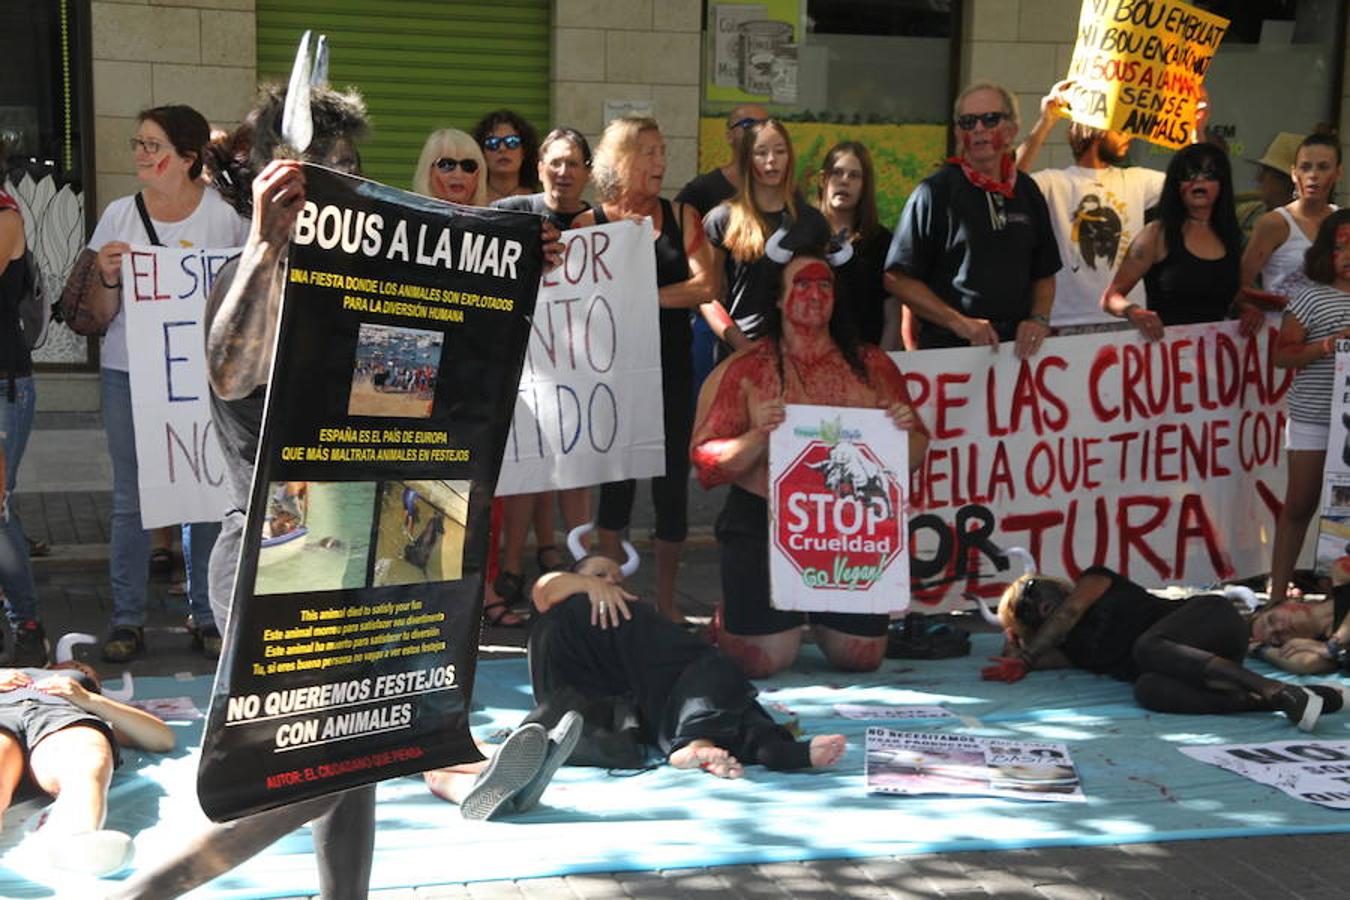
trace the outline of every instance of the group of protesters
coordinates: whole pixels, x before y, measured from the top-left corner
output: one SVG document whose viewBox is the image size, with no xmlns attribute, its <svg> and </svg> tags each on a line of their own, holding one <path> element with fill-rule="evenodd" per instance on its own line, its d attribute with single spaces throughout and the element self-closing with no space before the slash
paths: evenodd
<svg viewBox="0 0 1350 900">
<path fill-rule="evenodd" d="M 617 570 L 637 491 L 633 481 L 601 485 L 594 511 L 589 488 L 498 499 L 483 610 L 487 626 L 530 626 L 530 663 L 538 710 L 487 763 L 427 774 L 430 787 L 475 819 L 534 805 L 555 768 L 570 756 L 618 766 L 633 756 L 632 737 L 593 726 L 617 721 L 616 698 L 632 697 L 639 741 L 655 745 L 672 765 L 736 778 L 750 762 L 785 770 L 834 764 L 844 751 L 838 734 L 798 742 L 759 707 L 749 678 L 767 677 L 793 664 L 808 625 L 828 661 L 841 671 L 874 671 L 884 658 L 890 621 L 885 615 L 781 612 L 771 602 L 768 571 L 767 442 L 791 403 L 881 408 L 908 440 L 911 467 L 919 466 L 929 440 L 889 350 L 1002 345 L 1031 358 L 1050 336 L 1132 327 L 1156 341 L 1167 326 L 1238 318 L 1251 333 L 1271 310 L 1283 311 L 1275 364 L 1297 370 L 1290 395 L 1288 492 L 1276 534 L 1269 607 L 1248 621 L 1221 598 L 1161 601 L 1110 570 L 1091 568 L 1074 584 L 1039 576 L 1018 579 L 1000 603 L 1007 647 L 984 676 L 1013 682 L 1034 669 L 1068 664 L 1134 681 L 1140 704 L 1168 712 L 1280 711 L 1305 730 L 1344 702 L 1338 688 L 1289 686 L 1243 668 L 1249 645 L 1261 645 L 1268 660 L 1298 673 L 1330 672 L 1348 664 L 1350 585 L 1325 604 L 1288 604 L 1288 585 L 1317 497 L 1327 434 L 1335 337 L 1350 336 L 1350 217 L 1331 205 L 1342 153 L 1331 133 L 1278 138 L 1261 164 L 1288 177 L 1292 198 L 1271 196 L 1244 243 L 1227 153 L 1204 140 L 1204 102 L 1193 128 L 1195 143 L 1175 153 L 1164 172 L 1124 166 L 1128 137 L 1071 123 L 1072 167 L 1027 173 L 1065 108 L 1069 82 L 1052 87 L 1022 145 L 1016 97 L 984 81 L 963 89 L 954 106 L 955 155 L 914 189 L 893 234 L 878 219 L 874 165 L 864 144 L 845 140 L 827 151 L 821 169 L 800 184 L 789 128 L 757 105 L 737 106 L 726 119 L 730 159 L 666 199 L 666 144 L 655 119 L 628 116 L 610 121 L 594 151 L 579 131 L 559 126 L 543 136 L 511 110 L 489 112 L 470 133 L 447 127 L 428 136 L 410 181 L 414 191 L 452 203 L 529 212 L 543 217 L 546 262 L 557 265 L 560 231 L 627 219 L 650 219 L 656 266 L 666 472 L 653 480 L 655 605 L 639 606 Z M 103 407 L 114 477 L 110 570 L 114 612 L 100 654 L 113 663 L 145 653 L 143 626 L 152 536 L 141 526 L 120 265 L 131 244 L 245 248 L 213 290 L 204 327 L 213 416 L 225 455 L 232 507 L 222 520 L 183 528 L 191 635 L 206 654 L 220 652 L 260 433 L 289 233 L 305 193 L 301 162 L 275 158 L 284 91 L 269 88 L 240 128 L 213 140 L 206 119 L 185 105 L 142 112 L 129 142 L 142 190 L 110 203 L 70 276 L 71 312 L 89 331 L 102 331 Z M 369 877 L 374 788 L 360 788 L 214 827 L 162 868 L 127 883 L 124 896 L 170 896 L 212 877 L 305 821 L 314 820 L 324 896 L 361 896 Z M 709 644 L 684 628 L 675 597 L 692 468 L 704 486 L 730 485 L 717 524 L 723 596 Z M 13 664 L 37 668 L 49 660 L 21 526 L 6 512 L 0 544 L 0 577 L 14 629 Z M 312 105 L 315 138 L 303 160 L 358 173 L 367 117 L 359 96 L 316 87 Z M 32 416 L 31 360 L 18 342 L 0 339 L 10 383 L 3 423 L 6 492 L 11 491 Z M 30 674 L 0 676 L 0 694 L 22 689 L 71 698 L 98 749 L 126 729 L 126 712 Z M 52 733 L 15 726 L 0 718 L 0 810 L 32 749 Z M 0 194 L 0 289 L 8 296 L 22 276 L 22 224 Z M 559 516 L 567 529 L 595 520 L 593 552 L 569 564 L 555 532 Z M 540 576 L 527 592 L 522 556 L 532 527 Z M 99 869 L 114 871 L 124 845 L 101 838 Z M 72 827 L 78 834 L 101 827 L 102 806 Z M 107 755 L 92 776 L 106 791 Z M 163 736 L 139 722 L 155 749 Z"/>
</svg>

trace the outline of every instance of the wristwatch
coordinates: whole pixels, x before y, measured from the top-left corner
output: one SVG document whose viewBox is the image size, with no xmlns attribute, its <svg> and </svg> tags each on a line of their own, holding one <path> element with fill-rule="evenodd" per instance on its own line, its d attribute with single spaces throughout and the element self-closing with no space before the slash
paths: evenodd
<svg viewBox="0 0 1350 900">
<path fill-rule="evenodd" d="M 1028 320 L 1038 322 L 1050 329 L 1051 325 L 1049 317 L 1043 314 L 1037 313 L 1033 313 L 1028 316 Z"/>
</svg>

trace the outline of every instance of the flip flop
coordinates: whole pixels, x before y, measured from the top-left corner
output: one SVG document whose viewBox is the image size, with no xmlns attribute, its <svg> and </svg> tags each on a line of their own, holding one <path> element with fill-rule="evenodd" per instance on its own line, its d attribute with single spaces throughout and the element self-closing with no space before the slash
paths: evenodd
<svg viewBox="0 0 1350 900">
<path fill-rule="evenodd" d="M 532 779 L 515 797 L 515 812 L 526 812 L 537 805 L 544 791 L 557 771 L 569 758 L 579 742 L 583 728 L 583 718 L 576 710 L 570 710 L 561 717 L 558 723 L 548 734 L 548 746 L 542 766 Z"/>
<path fill-rule="evenodd" d="M 498 749 L 461 802 L 460 809 L 462 818 L 481 821 L 490 819 L 524 789 L 537 774 L 544 763 L 548 745 L 548 734 L 541 725 L 531 723 L 517 728 Z"/>
</svg>

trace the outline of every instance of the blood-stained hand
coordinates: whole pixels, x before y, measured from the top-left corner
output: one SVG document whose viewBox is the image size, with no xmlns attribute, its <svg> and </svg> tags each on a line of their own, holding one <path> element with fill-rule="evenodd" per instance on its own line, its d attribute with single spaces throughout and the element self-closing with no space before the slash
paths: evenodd
<svg viewBox="0 0 1350 900">
<path fill-rule="evenodd" d="M 1022 680 L 1028 673 L 1027 663 L 1023 659 L 1016 657 L 992 657 L 991 661 L 995 664 L 981 669 L 981 676 L 983 680 L 1011 683 Z"/>
<path fill-rule="evenodd" d="M 918 426 L 919 420 L 917 415 L 909 405 L 897 402 L 887 408 L 886 413 L 896 427 L 901 430 L 908 431 Z"/>
<path fill-rule="evenodd" d="M 741 388 L 746 398 L 746 404 L 750 415 L 751 429 L 767 435 L 778 427 L 785 419 L 785 401 L 779 396 L 761 396 L 758 388 L 748 379 L 742 379 Z"/>
</svg>

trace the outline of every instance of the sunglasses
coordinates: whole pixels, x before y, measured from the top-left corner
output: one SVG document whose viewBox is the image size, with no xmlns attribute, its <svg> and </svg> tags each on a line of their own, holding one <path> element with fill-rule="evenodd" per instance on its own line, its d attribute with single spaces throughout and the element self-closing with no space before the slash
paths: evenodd
<svg viewBox="0 0 1350 900">
<path fill-rule="evenodd" d="M 1003 112 L 988 112 L 980 114 L 964 114 L 956 118 L 956 124 L 961 130 L 970 131 L 974 129 L 977 122 L 986 128 L 991 129 L 996 127 L 1003 121 L 1010 118 L 1010 114 Z"/>
<path fill-rule="evenodd" d="M 433 164 L 434 168 L 443 173 L 453 172 L 456 168 L 460 168 L 467 174 L 472 174 L 476 172 L 478 168 L 478 162 L 472 158 L 468 158 L 460 160 L 442 157 L 437 159 Z"/>
<path fill-rule="evenodd" d="M 1219 181 L 1218 173 L 1212 169 L 1207 168 L 1187 170 L 1183 175 L 1181 180 L 1193 182 L 1198 181 Z"/>
<path fill-rule="evenodd" d="M 767 121 L 767 119 L 756 118 L 752 117 L 744 117 L 730 124 L 731 129 L 747 129 Z"/>
<path fill-rule="evenodd" d="M 518 149 L 522 144 L 522 138 L 518 135 L 513 134 L 504 136 L 491 136 L 484 139 L 483 144 L 484 149 L 491 151 L 496 151 L 503 147 L 509 150 Z"/>
<path fill-rule="evenodd" d="M 165 145 L 154 139 L 142 139 L 133 137 L 129 139 L 128 145 L 133 153 L 140 149 L 151 155 L 158 155 Z"/>
</svg>

